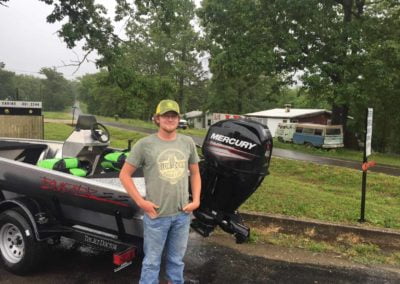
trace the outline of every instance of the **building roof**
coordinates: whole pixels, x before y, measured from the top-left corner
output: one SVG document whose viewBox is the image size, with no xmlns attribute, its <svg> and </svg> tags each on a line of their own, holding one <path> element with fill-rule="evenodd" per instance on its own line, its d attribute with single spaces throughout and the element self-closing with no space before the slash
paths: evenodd
<svg viewBox="0 0 400 284">
<path fill-rule="evenodd" d="M 187 118 L 185 119 L 195 118 L 203 115 L 203 112 L 198 110 L 193 110 L 195 111 L 191 111 L 184 114 L 184 116 Z"/>
<path fill-rule="evenodd" d="M 328 113 L 330 114 L 331 112 L 325 109 L 302 109 L 290 108 L 288 112 L 286 108 L 277 108 L 273 109 L 245 114 L 245 116 L 261 117 L 278 118 L 292 118 L 305 117 L 322 114 L 324 113 Z"/>
</svg>

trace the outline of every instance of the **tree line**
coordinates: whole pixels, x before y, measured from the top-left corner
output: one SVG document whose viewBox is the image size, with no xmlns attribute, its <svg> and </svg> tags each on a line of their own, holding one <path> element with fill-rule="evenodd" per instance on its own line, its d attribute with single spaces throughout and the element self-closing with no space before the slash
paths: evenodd
<svg viewBox="0 0 400 284">
<path fill-rule="evenodd" d="M 50 23 L 59 21 L 63 24 L 58 34 L 71 49 L 79 41 L 84 41 L 84 49 L 89 53 L 94 50 L 100 55 L 97 64 L 101 70 L 98 74 L 87 75 L 80 78 L 77 89 L 81 100 L 87 103 L 90 112 L 96 114 L 115 115 L 148 119 L 160 98 L 172 98 L 178 100 L 185 112 L 196 109 L 240 114 L 275 107 L 281 107 L 286 103 L 291 103 L 293 107 L 314 107 L 332 109 L 333 121 L 344 125 L 348 132 L 362 134 L 366 107 L 374 107 L 374 124 L 373 147 L 379 151 L 400 152 L 400 117 L 397 113 L 400 102 L 400 2 L 391 0 L 372 1 L 364 0 L 305 0 L 301 1 L 281 0 L 277 1 L 255 0 L 203 0 L 199 8 L 190 0 L 138 0 L 134 1 L 116 0 L 115 21 L 124 23 L 125 35 L 122 39 L 116 33 L 104 7 L 92 1 L 63 0 L 59 1 L 39 0 L 55 7 L 47 19 Z M 200 58 L 208 58 L 208 69 L 203 67 Z"/>
<path fill-rule="evenodd" d="M 7 70 L 5 63 L 0 62 L 0 100 L 13 100 L 36 101 L 42 101 L 42 108 L 46 111 L 63 111 L 67 107 L 71 107 L 76 97 L 79 83 L 65 79 L 62 74 L 58 72 L 53 68 L 43 67 L 39 73 L 45 78 L 40 78 L 35 76 L 25 75 L 19 75 Z"/>
</svg>

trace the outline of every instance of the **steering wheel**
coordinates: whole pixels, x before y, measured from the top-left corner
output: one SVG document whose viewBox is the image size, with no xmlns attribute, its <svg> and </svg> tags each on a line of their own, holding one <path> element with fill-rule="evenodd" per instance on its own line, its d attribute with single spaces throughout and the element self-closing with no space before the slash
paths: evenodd
<svg viewBox="0 0 400 284">
<path fill-rule="evenodd" d="M 109 141 L 110 139 L 110 134 L 107 128 L 102 124 L 98 123 L 94 123 L 91 127 L 91 134 L 93 138 L 94 139 L 100 142 L 105 143 Z"/>
</svg>

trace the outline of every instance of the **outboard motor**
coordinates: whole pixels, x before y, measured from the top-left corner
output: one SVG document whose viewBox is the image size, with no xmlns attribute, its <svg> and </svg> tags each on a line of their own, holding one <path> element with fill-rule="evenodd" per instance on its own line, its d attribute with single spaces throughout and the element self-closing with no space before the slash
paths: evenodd
<svg viewBox="0 0 400 284">
<path fill-rule="evenodd" d="M 210 127 L 202 147 L 204 159 L 200 164 L 202 184 L 201 205 L 194 213 L 195 218 L 192 222 L 192 228 L 203 236 L 207 236 L 219 225 L 225 231 L 234 235 L 237 243 L 241 243 L 249 239 L 250 229 L 243 224 L 237 209 L 250 196 L 254 193 L 268 173 L 268 169 L 272 151 L 272 137 L 267 127 L 257 122 L 248 120 L 224 120 L 216 123 Z"/>
</svg>

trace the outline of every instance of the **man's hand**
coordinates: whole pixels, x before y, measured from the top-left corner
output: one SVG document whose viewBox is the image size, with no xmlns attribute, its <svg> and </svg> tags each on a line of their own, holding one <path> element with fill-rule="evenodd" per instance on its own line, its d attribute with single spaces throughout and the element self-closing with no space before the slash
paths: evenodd
<svg viewBox="0 0 400 284">
<path fill-rule="evenodd" d="M 182 209 L 182 210 L 187 213 L 190 213 L 197 209 L 200 205 L 200 202 L 192 202 L 188 204 Z"/>
<path fill-rule="evenodd" d="M 160 207 L 156 205 L 150 201 L 144 200 L 139 204 L 138 204 L 144 211 L 144 212 L 148 214 L 151 219 L 155 218 L 159 215 L 158 214 L 155 209 Z"/>
</svg>

